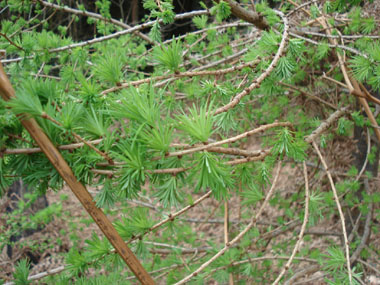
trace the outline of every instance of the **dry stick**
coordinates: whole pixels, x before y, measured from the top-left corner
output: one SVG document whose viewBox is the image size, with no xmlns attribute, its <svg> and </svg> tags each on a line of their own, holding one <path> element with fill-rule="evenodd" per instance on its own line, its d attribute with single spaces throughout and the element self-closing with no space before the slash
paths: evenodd
<svg viewBox="0 0 380 285">
<path fill-rule="evenodd" d="M 270 149 L 266 150 L 262 150 L 260 155 L 256 156 L 239 159 L 232 160 L 225 163 L 227 165 L 235 165 L 247 163 L 249 162 L 262 160 L 267 156 L 270 154 Z M 162 174 L 173 174 L 175 175 L 179 173 L 184 172 L 194 167 L 193 165 L 192 167 L 182 168 L 184 167 L 174 168 L 157 169 L 151 170 L 146 170 L 147 173 Z M 94 168 L 90 170 L 95 174 L 106 175 L 110 177 L 118 173 L 117 170 L 106 170 Z M 120 164 L 121 163 L 117 162 L 112 165 L 108 164 L 105 166 L 115 166 L 124 165 L 124 163 Z"/>
<path fill-rule="evenodd" d="M 237 159 L 226 162 L 227 165 L 236 165 L 250 162 L 255 161 L 263 160 L 264 158 L 270 154 L 270 149 L 268 150 L 263 150 L 261 155 L 254 157 L 250 157 L 239 159 Z"/>
<path fill-rule="evenodd" d="M 352 275 L 350 259 L 349 244 L 345 223 L 345 218 L 340 204 L 339 199 L 335 185 L 330 172 L 326 163 L 317 145 L 313 139 L 312 144 L 316 151 L 324 167 L 330 183 L 333 193 L 334 197 L 338 210 L 339 213 L 342 226 L 343 235 L 345 243 L 345 250 L 347 266 L 350 284 L 352 284 Z"/>
<path fill-rule="evenodd" d="M 362 83 L 359 83 L 359 85 L 364 92 L 366 96 L 367 99 L 379 105 L 380 105 L 380 100 L 377 98 L 371 95 L 369 92 Z M 362 94 L 359 94 L 358 97 L 362 97 L 360 95 Z M 356 95 L 355 93 L 354 95 Z"/>
<path fill-rule="evenodd" d="M 41 5 L 65 12 L 72 14 L 85 16 L 88 17 L 100 20 L 106 22 L 111 23 L 124 29 L 129 29 L 132 27 L 120 21 L 110 18 L 106 18 L 99 14 L 98 14 L 91 12 L 79 10 L 67 7 L 62 7 L 62 6 L 47 2 L 46 1 L 38 0 L 38 1 Z M 146 35 L 141 33 L 142 32 L 135 32 L 135 34 L 144 40 L 150 43 L 151 44 L 155 44 L 155 42 Z"/>
<path fill-rule="evenodd" d="M 305 182 L 305 211 L 303 223 L 299 234 L 298 239 L 291 255 L 285 266 L 273 284 L 278 284 L 281 279 L 285 273 L 290 267 L 291 263 L 299 249 L 306 227 L 308 221 L 309 213 L 309 202 L 310 198 L 309 187 L 307 172 L 307 167 L 305 162 L 303 162 L 303 166 Z"/>
<path fill-rule="evenodd" d="M 289 27 L 287 19 L 282 12 L 274 11 L 282 18 L 284 25 L 284 30 L 282 35 L 282 39 L 277 52 L 268 68 L 256 79 L 253 82 L 249 87 L 245 88 L 242 92 L 238 94 L 227 104 L 217 109 L 213 114 L 216 115 L 225 112 L 234 107 L 239 103 L 242 98 L 250 93 L 254 89 L 259 87 L 261 83 L 273 70 L 277 64 L 284 51 L 285 46 L 288 38 L 288 31 Z"/>
<path fill-rule="evenodd" d="M 176 285 L 183 284 L 187 282 L 192 278 L 196 276 L 214 261 L 226 252 L 229 248 L 240 240 L 252 227 L 256 225 L 256 220 L 260 217 L 262 213 L 273 193 L 280 173 L 281 167 L 281 162 L 279 162 L 277 166 L 277 171 L 274 178 L 272 185 L 263 203 L 255 216 L 251 220 L 244 230 L 238 234 L 235 238 L 226 244 L 223 249 L 222 249 L 206 262 L 202 264 L 199 268 L 192 273 L 176 283 Z"/>
<path fill-rule="evenodd" d="M 206 68 L 212 67 L 218 64 L 218 62 L 212 62 L 207 64 L 203 63 L 205 60 L 211 57 L 216 56 L 222 53 L 222 45 L 219 45 L 220 48 L 214 52 L 206 54 L 202 56 L 198 57 L 191 57 L 191 59 L 203 64 L 198 67 L 194 68 L 191 71 L 202 70 Z M 261 37 L 257 38 L 254 36 L 248 36 L 241 39 L 242 40 L 246 40 L 240 42 L 236 44 L 232 44 L 230 45 L 231 49 L 235 49 L 240 47 L 242 46 L 246 46 L 252 42 L 256 42 L 252 45 L 253 47 L 260 38 Z M 190 61 L 188 61 L 181 65 L 181 67 L 184 67 L 193 63 Z M 228 57 L 231 61 L 232 60 L 231 56 Z M 247 51 L 249 49 L 242 49 L 243 52 L 243 50 Z M 239 38 L 238 40 L 234 40 L 236 41 L 240 40 Z M 244 39 L 248 38 L 248 40 Z"/>
<path fill-rule="evenodd" d="M 33 281 L 41 279 L 47 276 L 54 275 L 60 273 L 65 270 L 65 265 L 63 265 L 56 268 L 42 272 L 38 273 L 34 275 L 28 276 L 28 281 Z M 13 285 L 15 284 L 13 281 L 3 284 L 6 285 Z"/>
<path fill-rule="evenodd" d="M 354 224 L 354 226 L 351 231 L 350 235 L 348 237 L 349 242 L 351 243 L 355 235 L 356 233 L 357 235 L 357 231 L 359 227 L 362 214 L 361 212 L 358 217 L 356 219 L 355 225 L 353 219 L 350 212 L 348 212 L 348 214 L 351 224 Z"/>
<path fill-rule="evenodd" d="M 151 26 L 158 21 L 158 22 L 162 23 L 162 20 L 153 20 L 155 21 L 150 21 L 133 27 L 128 29 L 124 30 L 108 35 L 90 40 L 72 44 L 65 46 L 57 48 L 50 49 L 46 52 L 50 53 L 54 53 L 72 49 L 77 47 L 81 47 L 97 43 L 115 38 L 141 30 Z M 200 10 L 198 11 L 194 11 L 177 15 L 174 18 L 174 20 L 179 20 L 191 17 L 207 14 L 210 12 L 206 10 Z M 11 59 L 3 60 L 2 62 L 3 64 L 8 63 L 17 62 L 21 61 L 26 58 L 30 59 L 34 57 L 33 55 L 26 57 L 20 57 Z"/>
<path fill-rule="evenodd" d="M 48 16 L 48 17 L 43 19 L 33 26 L 29 27 L 24 30 L 23 31 L 21 27 L 18 31 L 17 31 L 12 34 L 11 36 L 13 36 L 21 31 L 22 32 L 32 31 L 33 30 L 47 22 L 56 14 L 56 11 L 55 11 Z M 37 15 L 35 16 L 38 16 L 38 12 Z M 46 9 L 46 8 L 47 7 L 43 8 Z"/>
<path fill-rule="evenodd" d="M 221 25 L 209 27 L 199 30 L 181 35 L 177 37 L 169 39 L 161 43 L 164 45 L 165 45 L 172 42 L 174 40 L 178 40 L 183 39 L 190 35 L 195 35 L 200 34 L 206 32 L 210 30 L 218 30 L 233 27 L 242 27 L 253 26 L 251 25 L 253 24 L 249 23 L 238 21 L 239 22 L 228 23 Z M 152 48 L 147 51 L 148 52 L 152 51 L 153 48 Z M 221 51 L 217 52 L 220 53 Z"/>
<path fill-rule="evenodd" d="M 334 83 L 335 84 L 340 86 L 341 87 L 349 89 L 347 85 L 339 81 L 325 75 L 327 74 L 323 73 L 322 78 L 323 79 L 325 79 Z"/>
<path fill-rule="evenodd" d="M 64 265 L 63 265 L 56 268 L 42 272 L 38 273 L 34 275 L 29 276 L 28 279 L 30 281 L 38 280 L 44 278 L 44 277 L 57 274 L 65 270 L 66 266 Z M 169 269 L 173 269 L 184 266 L 182 265 L 184 264 L 177 264 L 166 267 L 165 267 L 149 272 L 150 275 Z M 125 278 L 125 280 L 129 280 L 136 279 L 136 276 L 132 276 Z M 15 283 L 11 281 L 4 284 L 5 285 L 14 285 Z"/>
<path fill-rule="evenodd" d="M 374 271 L 380 276 L 380 270 L 376 268 L 372 265 L 365 261 L 359 258 L 358 261 L 363 264 L 367 266 Z"/>
<path fill-rule="evenodd" d="M 39 13 L 35 13 L 37 14 L 33 17 L 34 18 L 28 19 L 28 21 L 23 24 L 20 28 L 8 36 L 11 38 L 22 30 L 26 25 L 31 23 L 42 14 L 46 12 L 46 8 L 44 8 L 40 11 L 41 13 L 40 15 Z M 39 25 L 42 21 L 43 24 L 46 20 L 45 18 L 44 20 L 42 20 L 36 25 L 35 26 Z M 48 18 L 50 18 L 49 16 Z"/>
<path fill-rule="evenodd" d="M 30 119 L 22 119 L 21 122 L 26 129 L 37 143 L 52 164 L 56 169 L 60 175 L 68 185 L 86 210 L 91 216 L 116 250 L 121 257 L 142 283 L 147 284 L 155 284 L 152 279 L 142 266 L 139 261 L 123 240 L 107 217 L 101 209 L 96 207 L 93 198 L 84 186 L 77 180 L 68 164 L 35 120 L 36 119 Z M 0 95 L 6 102 L 15 96 L 15 92 L 0 63 Z"/>
<path fill-rule="evenodd" d="M 341 70 L 343 74 L 346 83 L 349 88 L 350 93 L 354 93 L 364 95 L 363 97 L 369 92 L 362 85 L 364 91 L 363 93 L 358 82 L 353 78 L 349 76 L 341 54 L 338 51 L 337 54 Z M 377 128 L 378 126 L 377 122 L 372 112 L 369 107 L 367 100 L 361 97 L 358 97 L 359 101 L 363 107 L 371 123 L 375 126 L 374 131 L 379 141 L 380 141 L 380 130 Z M 352 274 L 350 266 L 349 251 L 348 244 L 346 244 L 346 252 L 348 269 L 350 284 L 352 284 Z M 331 29 L 328 23 L 324 17 L 320 22 L 323 27 L 325 28 L 328 35 L 331 35 Z M 328 40 L 334 44 L 337 44 L 337 40 L 332 38 Z M 347 236 L 345 230 L 343 226 L 344 233 L 344 237 L 347 243 Z M 328 176 L 332 181 L 331 175 L 327 171 Z M 345 227 L 344 221 L 344 215 L 343 217 L 342 223 Z M 315 142 L 312 143 L 316 146 Z M 339 203 L 338 199 L 336 202 Z"/>
<path fill-rule="evenodd" d="M 195 262 L 201 259 L 205 256 L 208 254 L 206 253 L 203 254 L 203 255 L 196 258 L 195 258 L 197 254 L 196 252 L 192 258 L 191 257 L 188 263 Z M 166 271 L 168 272 L 165 272 L 155 277 L 155 279 L 159 279 L 170 273 L 170 271 Z M 181 263 L 183 264 L 178 264 L 177 268 L 185 267 L 185 264 Z M 171 269 L 170 267 L 169 269 Z"/>
</svg>

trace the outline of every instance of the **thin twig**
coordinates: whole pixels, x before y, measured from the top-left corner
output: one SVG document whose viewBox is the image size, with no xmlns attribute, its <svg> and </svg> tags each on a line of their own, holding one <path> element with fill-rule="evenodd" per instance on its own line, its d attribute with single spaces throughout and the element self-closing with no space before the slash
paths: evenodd
<svg viewBox="0 0 380 285">
<path fill-rule="evenodd" d="M 305 210 L 303 223 L 299 234 L 298 239 L 291 255 L 289 259 L 273 284 L 278 284 L 283 276 L 290 267 L 291 263 L 299 249 L 301 243 L 303 238 L 308 220 L 309 214 L 309 202 L 310 198 L 309 187 L 307 172 L 307 167 L 305 162 L 304 160 L 303 165 L 305 184 Z"/>
<path fill-rule="evenodd" d="M 342 228 L 344 240 L 345 244 L 344 243 L 346 257 L 347 267 L 349 277 L 349 281 L 351 285 L 352 283 L 352 273 L 350 260 L 349 243 L 346 228 L 345 222 L 345 218 L 340 204 L 339 199 L 335 185 L 325 160 L 322 155 L 315 141 L 312 141 L 312 144 L 318 155 L 326 171 L 333 193 L 340 217 Z"/>
</svg>

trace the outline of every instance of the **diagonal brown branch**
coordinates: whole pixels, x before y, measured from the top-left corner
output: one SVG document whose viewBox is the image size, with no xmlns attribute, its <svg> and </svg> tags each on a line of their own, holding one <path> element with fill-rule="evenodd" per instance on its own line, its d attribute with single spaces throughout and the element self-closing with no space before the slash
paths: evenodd
<svg viewBox="0 0 380 285">
<path fill-rule="evenodd" d="M 20 121 L 26 129 L 37 143 L 52 164 L 67 184 L 86 210 L 91 216 L 118 253 L 136 276 L 144 284 L 154 284 L 153 280 L 143 267 L 139 261 L 123 240 L 114 227 L 111 222 L 100 208 L 97 208 L 92 197 L 85 187 L 77 180 L 68 164 L 38 124 L 35 119 L 31 118 L 32 119 L 24 119 Z M 0 63 L 0 95 L 6 102 L 15 96 L 15 92 Z"/>
</svg>

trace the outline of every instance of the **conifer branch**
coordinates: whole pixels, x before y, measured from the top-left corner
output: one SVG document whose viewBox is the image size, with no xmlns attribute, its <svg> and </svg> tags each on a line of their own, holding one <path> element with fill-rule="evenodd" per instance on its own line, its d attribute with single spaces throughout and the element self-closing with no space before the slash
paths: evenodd
<svg viewBox="0 0 380 285">
<path fill-rule="evenodd" d="M 143 24 L 137 25 L 128 29 L 124 30 L 108 35 L 77 43 L 71 44 L 64 46 L 56 48 L 50 49 L 46 52 L 51 53 L 56 53 L 80 47 L 91 45 L 105 41 L 125 35 L 150 27 L 157 22 L 162 22 L 162 20 L 153 20 L 155 21 L 150 21 Z M 178 20 L 206 14 L 210 13 L 206 10 L 201 10 L 199 11 L 194 11 L 186 13 L 176 15 L 173 19 Z M 21 61 L 25 59 L 31 59 L 36 55 L 30 55 L 32 56 L 14 58 L 12 59 L 8 59 L 2 60 L 2 63 L 5 64 Z"/>
</svg>

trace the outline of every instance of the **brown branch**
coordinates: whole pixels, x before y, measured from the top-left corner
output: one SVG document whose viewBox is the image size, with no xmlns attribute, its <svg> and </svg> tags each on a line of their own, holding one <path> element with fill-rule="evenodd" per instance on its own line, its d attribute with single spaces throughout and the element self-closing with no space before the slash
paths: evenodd
<svg viewBox="0 0 380 285">
<path fill-rule="evenodd" d="M 263 160 L 264 158 L 270 154 L 270 149 L 266 150 L 262 150 L 260 155 L 259 156 L 243 158 L 241 159 L 237 159 L 226 162 L 227 165 L 236 165 L 250 162 L 255 161 Z"/>
<path fill-rule="evenodd" d="M 231 13 L 237 17 L 247 22 L 251 23 L 261 30 L 268 30 L 269 26 L 267 22 L 263 16 L 259 13 L 252 11 L 247 10 L 240 6 L 236 1 L 232 0 L 223 0 L 228 3 L 231 9 Z"/>
<path fill-rule="evenodd" d="M 41 148 L 49 160 L 63 179 L 68 185 L 86 210 L 91 216 L 121 257 L 132 271 L 143 284 L 154 284 L 153 280 L 143 267 L 139 261 L 123 240 L 114 227 L 111 222 L 100 208 L 96 207 L 93 198 L 84 186 L 78 181 L 67 163 L 48 137 L 39 126 L 35 119 L 31 118 L 29 119 L 22 119 L 21 122 L 26 129 Z M 0 96 L 6 101 L 8 101 L 15 96 L 15 92 L 0 63 Z"/>
<path fill-rule="evenodd" d="M 303 277 L 307 275 L 315 272 L 319 270 L 320 269 L 320 265 L 318 263 L 317 265 L 313 265 L 304 269 L 302 269 L 294 274 L 294 275 L 283 284 L 288 285 L 294 284 L 294 281 L 301 277 Z"/>
</svg>

